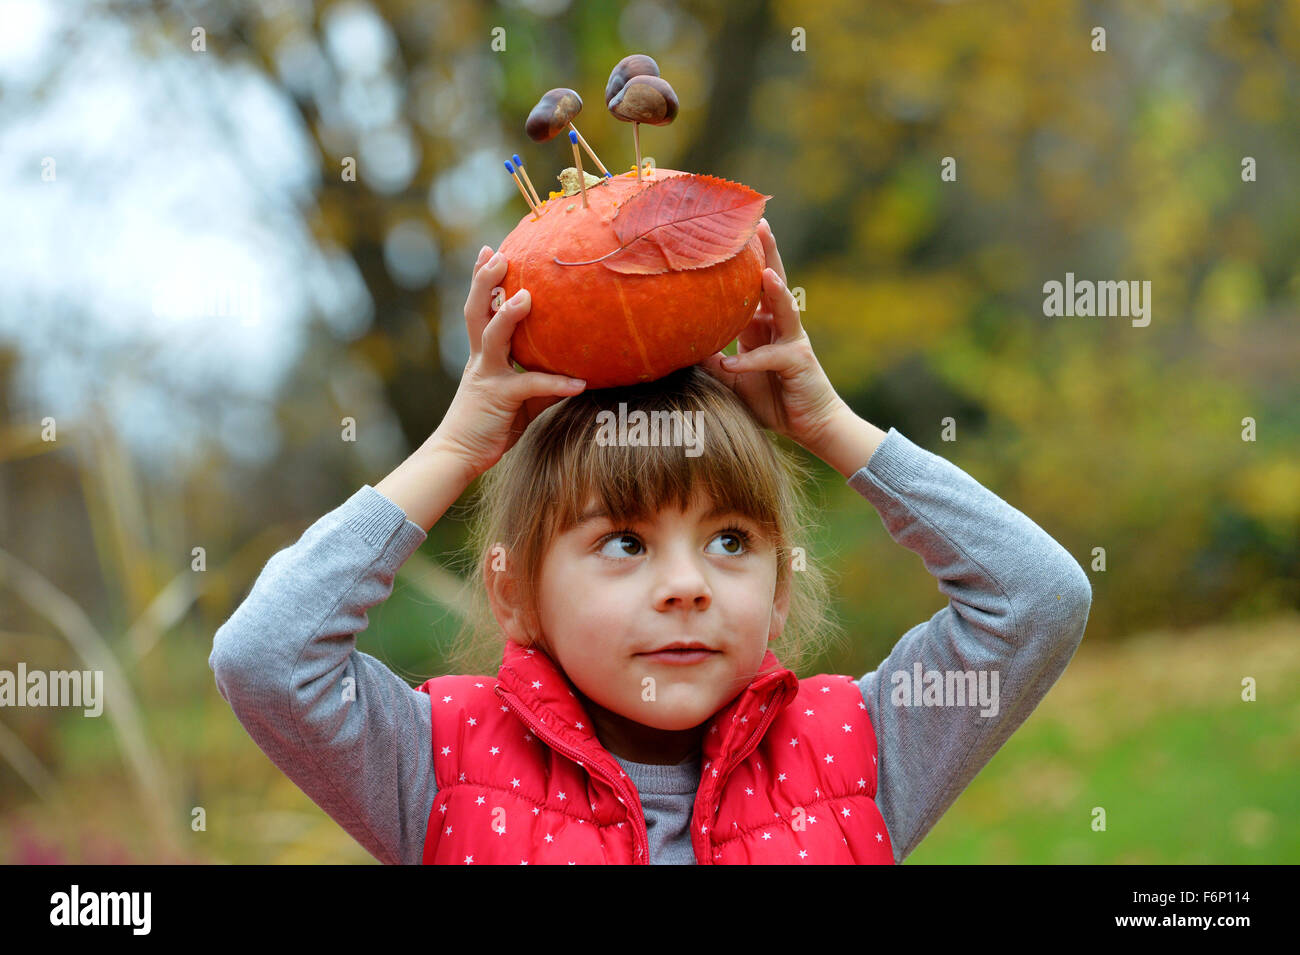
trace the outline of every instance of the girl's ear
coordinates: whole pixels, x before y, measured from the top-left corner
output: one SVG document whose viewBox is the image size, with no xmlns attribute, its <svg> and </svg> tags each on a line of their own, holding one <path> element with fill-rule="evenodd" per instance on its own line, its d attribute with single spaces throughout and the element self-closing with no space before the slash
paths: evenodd
<svg viewBox="0 0 1300 955">
<path fill-rule="evenodd" d="M 778 639 L 783 632 L 787 620 L 790 607 L 791 578 L 788 574 L 784 582 L 778 582 L 774 599 L 769 632 L 769 642 Z"/>
<path fill-rule="evenodd" d="M 527 646 L 537 638 L 537 629 L 535 616 L 527 606 L 522 587 L 517 579 L 507 568 L 507 562 L 493 555 L 486 560 L 483 571 L 489 602 L 493 615 L 507 637 L 518 644 Z"/>
</svg>

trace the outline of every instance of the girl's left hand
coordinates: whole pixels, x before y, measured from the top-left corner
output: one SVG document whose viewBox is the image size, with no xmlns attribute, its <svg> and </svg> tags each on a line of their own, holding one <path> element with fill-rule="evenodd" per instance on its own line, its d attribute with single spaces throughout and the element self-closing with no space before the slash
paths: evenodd
<svg viewBox="0 0 1300 955">
<path fill-rule="evenodd" d="M 764 217 L 758 227 L 767 266 L 763 272 L 761 300 L 751 321 L 739 334 L 737 356 L 725 356 L 719 351 L 700 364 L 739 395 L 756 417 L 766 428 L 789 438 L 816 454 L 830 423 L 847 407 L 829 382 L 814 353 L 808 335 L 802 327 L 794 298 L 785 281 L 785 274 L 770 226 Z"/>
</svg>

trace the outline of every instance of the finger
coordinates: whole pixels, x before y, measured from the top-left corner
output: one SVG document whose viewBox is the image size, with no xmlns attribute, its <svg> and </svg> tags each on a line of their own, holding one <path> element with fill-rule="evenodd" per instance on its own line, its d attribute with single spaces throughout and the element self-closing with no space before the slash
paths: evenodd
<svg viewBox="0 0 1300 955">
<path fill-rule="evenodd" d="M 728 357 L 722 351 L 709 356 L 699 363 L 704 370 L 729 387 L 733 386 L 738 377 L 736 373 L 728 370 L 721 365 L 721 361 Z"/>
<path fill-rule="evenodd" d="M 765 254 L 765 267 L 773 268 L 781 278 L 785 282 L 785 272 L 770 224 L 764 217 L 760 222 L 758 230 Z"/>
<path fill-rule="evenodd" d="M 481 349 L 481 340 L 484 328 L 492 317 L 491 305 L 492 291 L 503 280 L 509 265 L 503 255 L 493 263 L 494 255 L 489 257 L 480 265 L 476 265 L 465 307 L 465 311 L 471 354 L 478 353 Z"/>
<path fill-rule="evenodd" d="M 531 310 L 531 298 L 528 289 L 520 289 L 492 315 L 482 333 L 482 353 L 485 359 L 484 367 L 487 372 L 498 372 L 511 369 L 510 358 L 510 344 L 517 325 Z"/>
<path fill-rule="evenodd" d="M 511 401 L 527 407 L 530 414 L 530 419 L 550 404 L 563 398 L 577 394 L 585 389 L 585 382 L 564 376 L 540 372 L 523 372 L 506 376 L 507 395 Z"/>
<path fill-rule="evenodd" d="M 795 343 L 773 343 L 743 354 L 722 359 L 720 363 L 723 369 L 737 375 L 751 372 L 770 371 L 779 373 L 797 371 L 799 356 L 792 346 Z"/>
<path fill-rule="evenodd" d="M 770 268 L 764 270 L 763 281 L 772 316 L 775 342 L 786 342 L 799 339 L 804 335 L 799 316 L 799 312 L 792 293 L 776 273 Z"/>
<path fill-rule="evenodd" d="M 472 278 L 477 275 L 482 266 L 489 260 L 494 253 L 490 246 L 484 245 L 477 255 L 472 271 Z"/>
</svg>

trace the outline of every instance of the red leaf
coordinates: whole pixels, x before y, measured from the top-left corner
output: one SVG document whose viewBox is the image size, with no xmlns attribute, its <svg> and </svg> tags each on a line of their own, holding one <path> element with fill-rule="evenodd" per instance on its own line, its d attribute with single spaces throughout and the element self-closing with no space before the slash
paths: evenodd
<svg viewBox="0 0 1300 955">
<path fill-rule="evenodd" d="M 708 175 L 686 174 L 665 179 L 646 187 L 623 205 L 611 224 L 622 246 L 602 261 L 609 270 L 625 274 L 656 274 L 708 267 L 727 260 L 741 251 L 754 235 L 767 200 L 771 198 L 741 184 Z"/>
</svg>

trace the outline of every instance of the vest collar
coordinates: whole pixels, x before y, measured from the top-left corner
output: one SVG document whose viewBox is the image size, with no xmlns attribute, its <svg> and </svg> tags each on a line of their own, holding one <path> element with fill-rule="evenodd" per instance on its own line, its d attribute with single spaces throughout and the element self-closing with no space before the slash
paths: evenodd
<svg viewBox="0 0 1300 955">
<path fill-rule="evenodd" d="M 541 647 L 525 648 L 507 638 L 496 692 L 523 710 L 532 729 L 554 747 L 580 754 L 584 759 L 604 768 L 612 779 L 622 778 L 622 769 L 595 736 L 593 725 L 570 680 Z M 702 741 L 702 766 L 723 767 L 744 756 L 779 712 L 796 696 L 799 679 L 781 664 L 770 648 L 765 654 L 758 674 L 746 689 L 710 719 Z"/>
</svg>

